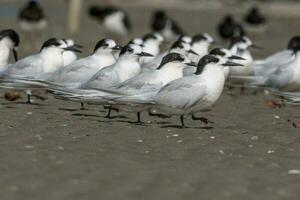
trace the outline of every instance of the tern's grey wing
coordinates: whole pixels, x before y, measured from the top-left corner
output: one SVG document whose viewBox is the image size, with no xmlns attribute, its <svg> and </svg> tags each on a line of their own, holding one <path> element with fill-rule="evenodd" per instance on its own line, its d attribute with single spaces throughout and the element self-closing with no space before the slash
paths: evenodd
<svg viewBox="0 0 300 200">
<path fill-rule="evenodd" d="M 270 56 L 264 60 L 255 61 L 253 64 L 254 70 L 255 75 L 268 75 L 276 71 L 279 67 L 283 67 L 285 66 L 294 60 L 295 56 L 292 55 L 292 51 L 288 50 L 284 50 Z"/>
<path fill-rule="evenodd" d="M 122 90 L 141 90 L 154 89 L 158 89 L 162 87 L 163 86 L 163 82 L 160 79 L 158 73 L 154 72 L 148 72 L 142 73 L 126 81 L 121 83 L 114 87 L 115 88 Z"/>
<path fill-rule="evenodd" d="M 277 89 L 271 88 L 267 89 L 274 95 L 282 97 L 284 97 L 284 99 L 290 101 L 290 102 L 295 103 L 299 105 L 300 103 L 300 92 L 284 92 Z"/>
<path fill-rule="evenodd" d="M 41 57 L 37 54 L 38 55 L 33 55 L 20 60 L 14 64 L 10 66 L 9 67 L 6 71 L 5 74 L 14 76 L 20 76 L 27 77 L 25 76 L 32 77 L 36 77 L 43 73 L 43 63 Z"/>
<path fill-rule="evenodd" d="M 97 72 L 92 78 L 82 85 L 81 88 L 85 88 L 98 89 L 104 88 L 111 87 L 119 83 L 119 77 L 117 71 L 114 67 L 115 66 L 109 66 L 107 67 L 106 67 Z"/>
<path fill-rule="evenodd" d="M 167 52 L 163 52 L 165 53 L 160 54 L 157 56 L 151 61 L 142 66 L 142 70 L 144 71 L 148 70 L 155 69 L 158 67 L 162 60 L 165 55 L 167 55 Z"/>
<path fill-rule="evenodd" d="M 207 88 L 205 84 L 198 78 L 188 76 L 190 77 L 184 77 L 184 78 L 173 81 L 168 84 L 159 91 L 155 99 L 155 103 L 162 106 L 166 106 L 179 109 L 187 109 L 204 100 L 207 94 Z"/>
<path fill-rule="evenodd" d="M 293 72 L 291 68 L 292 67 L 287 67 L 283 68 L 280 68 L 275 71 L 275 72 L 270 75 L 269 75 L 268 79 L 267 79 L 265 84 L 268 86 L 275 88 L 282 88 L 286 86 L 289 83 L 293 76 Z"/>
<path fill-rule="evenodd" d="M 75 62 L 56 71 L 51 78 L 50 78 L 52 82 L 65 83 L 81 83 L 88 80 L 101 69 L 98 65 L 98 63 L 90 56 L 79 60 Z"/>
<path fill-rule="evenodd" d="M 197 68 L 192 66 L 187 66 L 189 67 L 185 67 L 183 70 L 183 76 L 187 76 L 191 75 L 195 73 Z"/>
</svg>

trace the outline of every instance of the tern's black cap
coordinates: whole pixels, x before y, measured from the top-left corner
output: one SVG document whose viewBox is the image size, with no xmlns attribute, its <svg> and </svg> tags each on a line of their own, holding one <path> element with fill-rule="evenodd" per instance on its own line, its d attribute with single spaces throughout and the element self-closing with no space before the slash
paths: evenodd
<svg viewBox="0 0 300 200">
<path fill-rule="evenodd" d="M 0 32 L 0 39 L 5 38 L 3 37 L 8 37 L 13 41 L 14 45 L 15 46 L 17 47 L 19 45 L 20 41 L 18 34 L 14 30 L 10 29 L 7 29 Z"/>
<path fill-rule="evenodd" d="M 219 59 L 212 55 L 206 55 L 204 56 L 203 56 L 200 60 L 198 64 L 197 69 L 195 73 L 197 75 L 201 74 L 203 70 L 206 65 L 211 63 L 215 63 L 219 62 Z"/>
<path fill-rule="evenodd" d="M 288 44 L 288 49 L 293 50 L 300 50 L 300 36 L 295 36 L 291 38 Z"/>
<path fill-rule="evenodd" d="M 128 52 L 132 53 L 134 50 L 129 46 L 131 45 L 127 45 L 125 46 L 124 46 L 120 52 L 119 56 L 120 54 L 120 56 Z"/>
<path fill-rule="evenodd" d="M 175 41 L 171 47 L 171 49 L 179 48 L 183 48 L 183 42 L 181 40 L 177 40 L 176 43 Z"/>
<path fill-rule="evenodd" d="M 192 38 L 192 43 L 198 42 L 204 40 L 205 40 L 208 38 L 204 36 L 206 35 L 202 34 L 196 34 L 198 35 L 194 35 Z"/>
<path fill-rule="evenodd" d="M 243 37 L 233 37 L 229 46 L 229 48 L 232 48 L 235 44 L 240 43 L 246 42 L 245 38 Z"/>
<path fill-rule="evenodd" d="M 142 38 L 144 42 L 145 41 L 151 39 L 152 39 L 156 40 L 157 38 L 155 34 L 153 33 L 149 33 L 147 34 Z"/>
<path fill-rule="evenodd" d="M 227 54 L 223 51 L 222 50 L 221 48 L 216 48 L 212 50 L 211 50 L 209 54 L 211 55 L 215 55 L 224 56 Z"/>
<path fill-rule="evenodd" d="M 110 44 L 107 43 L 108 39 L 104 38 L 106 39 L 103 39 L 99 41 L 98 42 L 95 47 L 93 53 L 97 50 L 102 47 L 106 47 Z"/>
<path fill-rule="evenodd" d="M 185 60 L 185 58 L 181 55 L 177 53 L 171 53 L 167 54 L 167 55 L 163 57 L 162 61 L 157 69 L 161 69 L 166 63 L 177 61 L 181 62 Z"/>
<path fill-rule="evenodd" d="M 57 38 L 51 38 L 49 39 L 43 43 L 42 48 L 41 46 L 41 50 L 48 47 L 53 46 L 60 46 L 61 44 Z"/>
</svg>

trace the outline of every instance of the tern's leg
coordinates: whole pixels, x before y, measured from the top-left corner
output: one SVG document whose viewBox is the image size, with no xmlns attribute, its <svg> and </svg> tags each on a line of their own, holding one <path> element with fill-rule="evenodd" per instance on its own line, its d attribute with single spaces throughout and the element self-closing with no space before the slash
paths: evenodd
<svg viewBox="0 0 300 200">
<path fill-rule="evenodd" d="M 106 118 L 109 118 L 110 120 L 111 116 L 110 117 L 112 108 L 110 105 L 108 108 L 108 112 L 106 116 Z"/>
<path fill-rule="evenodd" d="M 141 112 L 137 112 L 137 123 L 141 123 Z"/>
<path fill-rule="evenodd" d="M 85 110 L 85 107 L 83 102 L 81 102 L 81 106 L 80 110 Z"/>
<path fill-rule="evenodd" d="M 26 90 L 25 92 L 27 96 L 27 103 L 30 104 L 31 104 L 31 97 L 32 93 L 31 90 Z"/>
<path fill-rule="evenodd" d="M 192 120 L 199 120 L 204 123 L 206 124 L 210 123 L 214 123 L 206 118 L 202 117 L 196 117 L 193 113 L 192 118 Z"/>
<path fill-rule="evenodd" d="M 245 87 L 243 86 L 241 86 L 240 90 L 240 94 L 244 94 L 245 91 Z"/>
<path fill-rule="evenodd" d="M 161 118 L 171 118 L 171 116 L 166 115 L 158 113 L 153 113 L 150 111 L 148 112 L 149 116 L 155 116 Z"/>
<path fill-rule="evenodd" d="M 281 102 L 281 106 L 284 107 L 285 107 L 285 100 L 284 96 L 281 96 L 280 98 Z"/>
<path fill-rule="evenodd" d="M 29 99 L 31 99 L 31 95 L 29 94 L 27 94 L 27 103 L 30 104 L 31 104 L 31 100 Z"/>
<path fill-rule="evenodd" d="M 181 124 L 181 128 L 184 128 L 185 127 L 184 120 L 184 115 L 180 115 Z"/>
</svg>

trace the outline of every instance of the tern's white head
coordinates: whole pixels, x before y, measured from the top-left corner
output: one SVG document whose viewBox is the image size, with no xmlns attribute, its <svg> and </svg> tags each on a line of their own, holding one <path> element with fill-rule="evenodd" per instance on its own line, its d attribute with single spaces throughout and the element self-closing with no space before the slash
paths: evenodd
<svg viewBox="0 0 300 200">
<path fill-rule="evenodd" d="M 181 54 L 177 53 L 170 53 L 165 56 L 164 57 L 161 62 L 158 68 L 157 69 L 159 70 L 166 67 L 167 66 L 169 66 L 173 68 L 177 67 L 182 69 L 188 65 L 192 64 L 189 59 L 185 56 Z"/>
<path fill-rule="evenodd" d="M 64 66 L 68 65 L 76 61 L 78 57 L 77 56 L 76 52 L 79 53 L 81 53 L 82 52 L 78 49 L 81 48 L 82 48 L 82 46 L 77 44 L 71 39 L 63 39 L 59 42 L 61 43 L 61 47 L 65 49 L 64 53 L 63 51 Z"/>
<path fill-rule="evenodd" d="M 93 54 L 98 55 L 107 54 L 107 53 L 111 54 L 113 52 L 111 51 L 117 50 L 115 51 L 123 49 L 122 48 L 121 46 L 117 45 L 115 41 L 111 39 L 103 39 L 99 41 L 96 45 L 94 49 Z"/>
<path fill-rule="evenodd" d="M 150 56 L 154 56 L 150 54 L 142 51 L 142 47 L 138 45 L 132 44 L 128 45 L 127 45 L 124 47 L 122 49 L 119 56 L 120 57 L 128 59 L 133 58 L 137 59 L 142 56 L 146 56 L 144 57 Z"/>
<path fill-rule="evenodd" d="M 13 52 L 14 58 L 16 62 L 18 60 L 17 53 L 17 48 L 20 42 L 19 36 L 18 35 L 14 30 L 8 29 L 0 32 L 0 68 L 5 67 L 8 63 L 10 51 L 12 50 Z"/>
</svg>

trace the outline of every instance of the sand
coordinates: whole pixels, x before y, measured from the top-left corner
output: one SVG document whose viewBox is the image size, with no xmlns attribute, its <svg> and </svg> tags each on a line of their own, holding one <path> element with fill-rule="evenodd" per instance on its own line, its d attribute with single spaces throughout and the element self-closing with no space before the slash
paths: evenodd
<svg viewBox="0 0 300 200">
<path fill-rule="evenodd" d="M 219 101 L 211 111 L 200 114 L 215 123 L 207 125 L 186 117 L 187 128 L 181 129 L 176 126 L 180 124 L 178 117 L 163 119 L 149 117 L 146 113 L 142 113 L 142 120 L 146 123 L 139 125 L 132 123 L 137 119 L 134 114 L 112 112 L 113 119 L 105 119 L 106 111 L 100 106 L 87 106 L 87 110 L 81 110 L 78 103 L 59 100 L 49 96 L 46 101 L 35 100 L 35 105 L 24 104 L 26 98 L 11 102 L 0 98 L 0 199 L 65 199 L 104 199 L 109 200 L 124 199 L 150 199 L 222 199 L 226 200 L 241 199 L 298 199 L 300 194 L 300 132 L 289 120 L 300 126 L 299 107 L 288 105 L 282 108 L 271 108 L 267 101 L 278 99 L 260 92 L 255 96 L 250 90 L 241 96 L 237 90 L 233 96 L 226 90 Z M 250 35 L 257 44 L 265 48 L 261 51 L 253 51 L 256 58 L 261 58 L 285 47 L 288 39 L 299 31 L 299 19 L 277 19 L 271 19 L 266 33 Z M 212 11 L 190 12 L 174 9 L 170 12 L 190 34 L 203 31 L 214 33 L 216 21 L 227 11 Z M 102 37 L 100 29 L 95 23 L 83 16 L 83 31 L 72 36 L 81 44 L 85 46 L 85 55 L 92 49 L 96 41 Z M 49 4 L 49 12 L 52 17 L 52 25 L 58 22 L 44 37 L 65 35 L 63 17 L 64 7 L 59 9 L 57 4 Z M 134 21 L 135 30 L 133 36 L 148 32 L 147 25 L 151 9 L 128 8 Z M 16 27 L 16 22 L 9 22 L 10 16 L 0 18 L 1 28 Z M 6 3 L 5 6 L 16 9 L 13 4 Z M 21 55 L 31 54 L 21 49 Z"/>
</svg>

